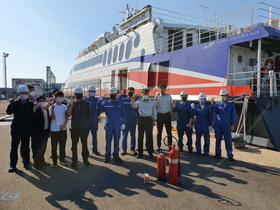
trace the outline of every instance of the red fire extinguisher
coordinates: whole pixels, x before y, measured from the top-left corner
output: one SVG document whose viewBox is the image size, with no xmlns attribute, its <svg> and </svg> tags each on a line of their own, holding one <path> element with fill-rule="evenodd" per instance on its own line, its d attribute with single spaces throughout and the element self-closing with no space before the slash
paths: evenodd
<svg viewBox="0 0 280 210">
<path fill-rule="evenodd" d="M 178 182 L 178 170 L 179 156 L 179 152 L 175 149 L 175 145 L 172 145 L 172 149 L 169 153 L 169 177 L 168 179 L 170 184 L 177 184 Z"/>
<path fill-rule="evenodd" d="M 167 180 L 166 179 L 166 172 L 165 167 L 166 169 L 165 163 L 166 165 L 166 159 L 164 155 L 162 154 L 164 153 L 160 153 L 157 158 L 157 170 L 158 180 L 163 181 Z"/>
</svg>

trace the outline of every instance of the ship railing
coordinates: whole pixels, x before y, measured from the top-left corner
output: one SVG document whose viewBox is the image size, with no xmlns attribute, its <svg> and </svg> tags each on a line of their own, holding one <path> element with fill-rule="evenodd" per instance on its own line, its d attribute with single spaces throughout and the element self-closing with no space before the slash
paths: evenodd
<svg viewBox="0 0 280 210">
<path fill-rule="evenodd" d="M 279 29 L 280 29 L 280 8 L 264 3 L 256 3 L 231 12 L 225 14 L 217 15 L 217 12 L 212 12 L 206 13 L 203 17 L 199 17 L 199 23 L 177 31 L 171 35 L 160 37 L 155 40 L 155 49 L 157 54 L 160 54 L 184 48 L 219 39 L 226 37 L 250 31 L 255 28 L 257 24 L 261 24 Z M 189 24 L 186 20 L 183 24 Z"/>
<path fill-rule="evenodd" d="M 247 72 L 242 72 L 228 73 L 226 77 L 226 81 L 224 81 L 223 85 L 234 86 L 250 85 L 253 96 L 269 96 L 271 97 L 280 95 L 280 74 L 279 72 L 269 71 L 269 73 L 264 71 L 260 71 L 261 75 L 261 77 L 258 86 L 258 77 L 257 79 L 258 72 L 254 71 L 245 71 Z M 261 87 L 259 88 L 260 92 L 258 92 L 258 87 Z"/>
</svg>

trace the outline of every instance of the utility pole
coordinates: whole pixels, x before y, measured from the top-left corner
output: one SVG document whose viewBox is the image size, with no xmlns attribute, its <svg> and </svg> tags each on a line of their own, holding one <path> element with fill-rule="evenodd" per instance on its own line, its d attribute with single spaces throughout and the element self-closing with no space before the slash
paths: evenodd
<svg viewBox="0 0 280 210">
<path fill-rule="evenodd" d="M 7 70 L 6 63 L 6 58 L 10 55 L 7 53 L 3 52 L 3 71 L 4 77 L 3 78 L 4 82 L 3 80 L 4 88 L 7 88 L 7 79 L 6 68 Z"/>
</svg>

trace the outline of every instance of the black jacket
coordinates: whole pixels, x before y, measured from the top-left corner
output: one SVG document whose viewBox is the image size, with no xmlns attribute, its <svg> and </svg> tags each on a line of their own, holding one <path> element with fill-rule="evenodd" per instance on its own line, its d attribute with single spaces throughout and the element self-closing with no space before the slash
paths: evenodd
<svg viewBox="0 0 280 210">
<path fill-rule="evenodd" d="M 44 129 L 44 125 L 45 121 L 44 116 L 42 109 L 38 107 L 37 109 L 36 107 L 36 112 L 34 113 L 33 124 L 31 134 L 31 136 L 35 136 L 33 135 L 39 136 L 43 133 Z M 48 132 L 50 129 L 50 124 L 51 120 L 49 112 L 48 108 L 47 110 L 46 108 L 48 120 Z"/>
<path fill-rule="evenodd" d="M 26 129 L 30 130 L 33 123 L 32 124 L 34 114 L 33 110 L 34 104 L 27 99 L 25 103 L 24 104 L 21 102 L 22 101 L 17 99 L 15 100 L 10 102 L 10 103 L 7 108 L 6 113 L 9 115 L 14 114 L 14 117 L 11 126 L 12 129 L 20 130 L 24 130 Z"/>
</svg>

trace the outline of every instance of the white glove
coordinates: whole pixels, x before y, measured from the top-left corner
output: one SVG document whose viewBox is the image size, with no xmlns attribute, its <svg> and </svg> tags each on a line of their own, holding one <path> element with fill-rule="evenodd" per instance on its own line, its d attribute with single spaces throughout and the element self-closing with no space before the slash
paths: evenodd
<svg viewBox="0 0 280 210">
<path fill-rule="evenodd" d="M 125 130 L 125 124 L 122 124 L 121 126 L 121 130 Z"/>
<path fill-rule="evenodd" d="M 193 108 L 194 110 L 195 105 L 193 102 L 191 105 L 192 110 Z"/>
<path fill-rule="evenodd" d="M 212 126 L 209 126 L 209 131 L 210 133 L 213 129 Z"/>
<path fill-rule="evenodd" d="M 103 96 L 99 96 L 98 99 L 98 100 L 102 101 L 103 100 Z"/>
</svg>

